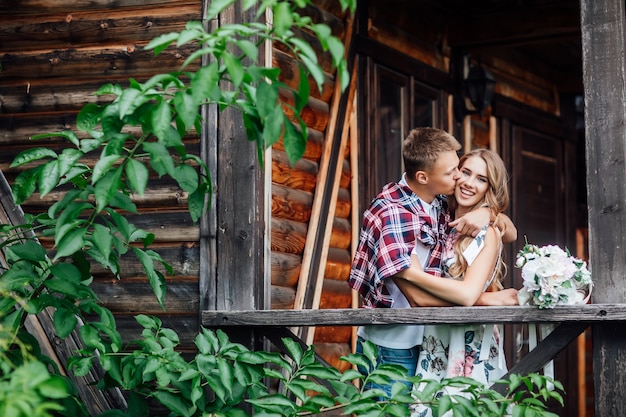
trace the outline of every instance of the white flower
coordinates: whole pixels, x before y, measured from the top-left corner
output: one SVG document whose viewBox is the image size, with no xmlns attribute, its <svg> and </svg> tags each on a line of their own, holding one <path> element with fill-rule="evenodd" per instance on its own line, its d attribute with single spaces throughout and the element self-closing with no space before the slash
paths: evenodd
<svg viewBox="0 0 626 417">
<path fill-rule="evenodd" d="M 522 269 L 523 288 L 518 291 L 518 300 L 520 305 L 535 305 L 541 308 L 552 308 L 557 305 L 569 305 L 586 303 L 591 293 L 592 287 L 591 275 L 586 267 L 586 263 L 570 255 L 559 247 L 554 245 L 539 247 L 527 244 L 518 254 L 515 266 Z"/>
</svg>

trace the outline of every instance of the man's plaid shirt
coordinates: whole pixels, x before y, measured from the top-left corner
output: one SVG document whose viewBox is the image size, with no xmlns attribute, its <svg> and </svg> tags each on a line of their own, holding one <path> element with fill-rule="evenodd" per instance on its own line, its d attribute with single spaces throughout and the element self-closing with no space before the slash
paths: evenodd
<svg viewBox="0 0 626 417">
<path fill-rule="evenodd" d="M 445 196 L 437 197 L 432 205 L 441 205 L 439 211 L 438 227 L 433 229 L 433 219 L 425 212 L 420 199 L 408 186 L 396 183 L 390 183 L 385 186 L 364 214 L 359 243 L 353 262 L 349 279 L 349 285 L 363 296 L 363 307 L 369 308 L 380 307 L 391 307 L 393 302 L 384 285 L 384 279 L 410 267 L 410 256 L 417 240 L 430 247 L 431 253 L 428 264 L 423 266 L 424 270 L 436 276 L 441 276 L 441 256 L 448 233 L 448 224 L 451 220 L 450 213 Z"/>
</svg>

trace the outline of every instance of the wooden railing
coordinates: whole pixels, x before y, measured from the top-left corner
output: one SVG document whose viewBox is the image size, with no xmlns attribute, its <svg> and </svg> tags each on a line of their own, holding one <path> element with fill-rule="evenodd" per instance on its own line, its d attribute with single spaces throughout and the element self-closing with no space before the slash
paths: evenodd
<svg viewBox="0 0 626 417">
<path fill-rule="evenodd" d="M 527 323 L 549 323 L 554 325 L 554 330 L 512 368 L 508 373 L 525 374 L 538 371 L 543 367 L 590 326 L 601 323 L 626 322 L 626 304 L 587 304 L 571 306 L 558 306 L 552 309 L 543 309 L 527 306 L 501 307 L 424 307 L 408 309 L 346 309 L 235 311 L 202 311 L 202 324 L 206 327 L 253 329 L 256 333 L 267 337 L 281 349 L 280 338 L 288 336 L 297 339 L 288 329 L 295 327 L 320 326 L 350 326 L 400 324 L 465 324 L 488 323 L 506 324 Z"/>
</svg>

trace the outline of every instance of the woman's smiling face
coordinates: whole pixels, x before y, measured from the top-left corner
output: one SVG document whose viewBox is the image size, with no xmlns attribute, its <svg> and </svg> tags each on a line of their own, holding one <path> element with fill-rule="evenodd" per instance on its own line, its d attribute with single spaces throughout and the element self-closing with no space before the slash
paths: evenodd
<svg viewBox="0 0 626 417">
<path fill-rule="evenodd" d="M 454 195 L 459 208 L 472 208 L 483 201 L 489 186 L 489 181 L 486 162 L 478 156 L 472 156 L 465 160 L 459 169 L 461 177 L 457 181 Z"/>
</svg>

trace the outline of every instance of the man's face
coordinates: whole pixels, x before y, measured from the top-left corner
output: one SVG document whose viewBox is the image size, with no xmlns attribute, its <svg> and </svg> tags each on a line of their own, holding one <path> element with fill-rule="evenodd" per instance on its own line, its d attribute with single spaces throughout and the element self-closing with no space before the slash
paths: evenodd
<svg viewBox="0 0 626 417">
<path fill-rule="evenodd" d="M 452 195 L 455 190 L 456 182 L 460 177 L 460 173 L 458 167 L 459 159 L 455 151 L 448 151 L 440 154 L 440 155 L 433 167 L 428 173 L 428 184 L 430 193 L 434 196 L 441 194 L 446 195 Z"/>
</svg>

